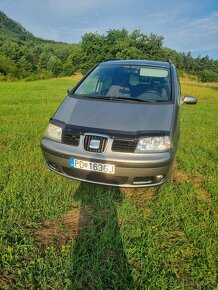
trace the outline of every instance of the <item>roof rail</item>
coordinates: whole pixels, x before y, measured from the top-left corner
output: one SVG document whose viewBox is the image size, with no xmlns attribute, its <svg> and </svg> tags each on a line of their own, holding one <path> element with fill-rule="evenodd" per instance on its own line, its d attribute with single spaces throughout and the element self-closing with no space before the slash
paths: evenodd
<svg viewBox="0 0 218 290">
<path fill-rule="evenodd" d="M 120 60 L 122 59 L 114 58 L 110 58 L 102 61 L 104 62 L 111 61 Z"/>
</svg>

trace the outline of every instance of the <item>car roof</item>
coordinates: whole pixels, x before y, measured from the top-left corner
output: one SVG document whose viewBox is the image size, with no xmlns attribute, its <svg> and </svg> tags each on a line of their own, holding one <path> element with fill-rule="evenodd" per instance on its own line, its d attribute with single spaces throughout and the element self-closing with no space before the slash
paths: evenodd
<svg viewBox="0 0 218 290">
<path fill-rule="evenodd" d="M 102 65 L 115 65 L 113 64 L 120 65 L 145 65 L 159 67 L 169 68 L 171 63 L 169 62 L 154 61 L 144 60 L 106 60 L 99 64 Z"/>
</svg>

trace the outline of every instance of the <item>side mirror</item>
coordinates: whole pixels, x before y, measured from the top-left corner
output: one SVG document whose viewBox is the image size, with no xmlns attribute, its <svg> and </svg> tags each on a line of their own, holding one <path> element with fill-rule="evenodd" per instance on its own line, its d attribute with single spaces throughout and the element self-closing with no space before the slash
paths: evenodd
<svg viewBox="0 0 218 290">
<path fill-rule="evenodd" d="M 71 87 L 67 89 L 68 96 L 69 95 L 70 95 L 74 88 L 75 87 Z"/>
<path fill-rule="evenodd" d="M 185 96 L 182 102 L 184 104 L 192 104 L 193 105 L 197 103 L 197 98 L 193 96 Z"/>
</svg>

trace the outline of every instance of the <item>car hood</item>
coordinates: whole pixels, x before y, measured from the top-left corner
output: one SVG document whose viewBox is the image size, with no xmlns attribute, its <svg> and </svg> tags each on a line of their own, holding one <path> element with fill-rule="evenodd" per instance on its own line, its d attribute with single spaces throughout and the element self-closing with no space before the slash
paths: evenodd
<svg viewBox="0 0 218 290">
<path fill-rule="evenodd" d="M 67 96 L 53 117 L 55 119 L 72 125 L 84 127 L 113 130 L 133 132 L 142 131 L 170 131 L 173 116 L 174 106 L 173 104 L 162 104 L 164 103 L 157 104 L 124 102 L 105 100 L 100 100 L 80 99 Z"/>
</svg>

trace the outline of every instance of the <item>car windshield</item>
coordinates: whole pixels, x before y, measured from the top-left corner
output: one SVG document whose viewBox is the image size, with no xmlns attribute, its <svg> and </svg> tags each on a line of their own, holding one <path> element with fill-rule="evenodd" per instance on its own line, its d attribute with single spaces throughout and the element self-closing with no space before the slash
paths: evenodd
<svg viewBox="0 0 218 290">
<path fill-rule="evenodd" d="M 127 65 L 117 65 L 119 64 L 112 65 L 106 64 L 104 65 L 100 65 L 93 70 L 79 86 L 74 93 L 75 96 L 93 98 L 131 101 L 150 102 L 166 102 L 171 100 L 171 96 L 170 73 L 168 69 L 160 67 Z"/>
</svg>

